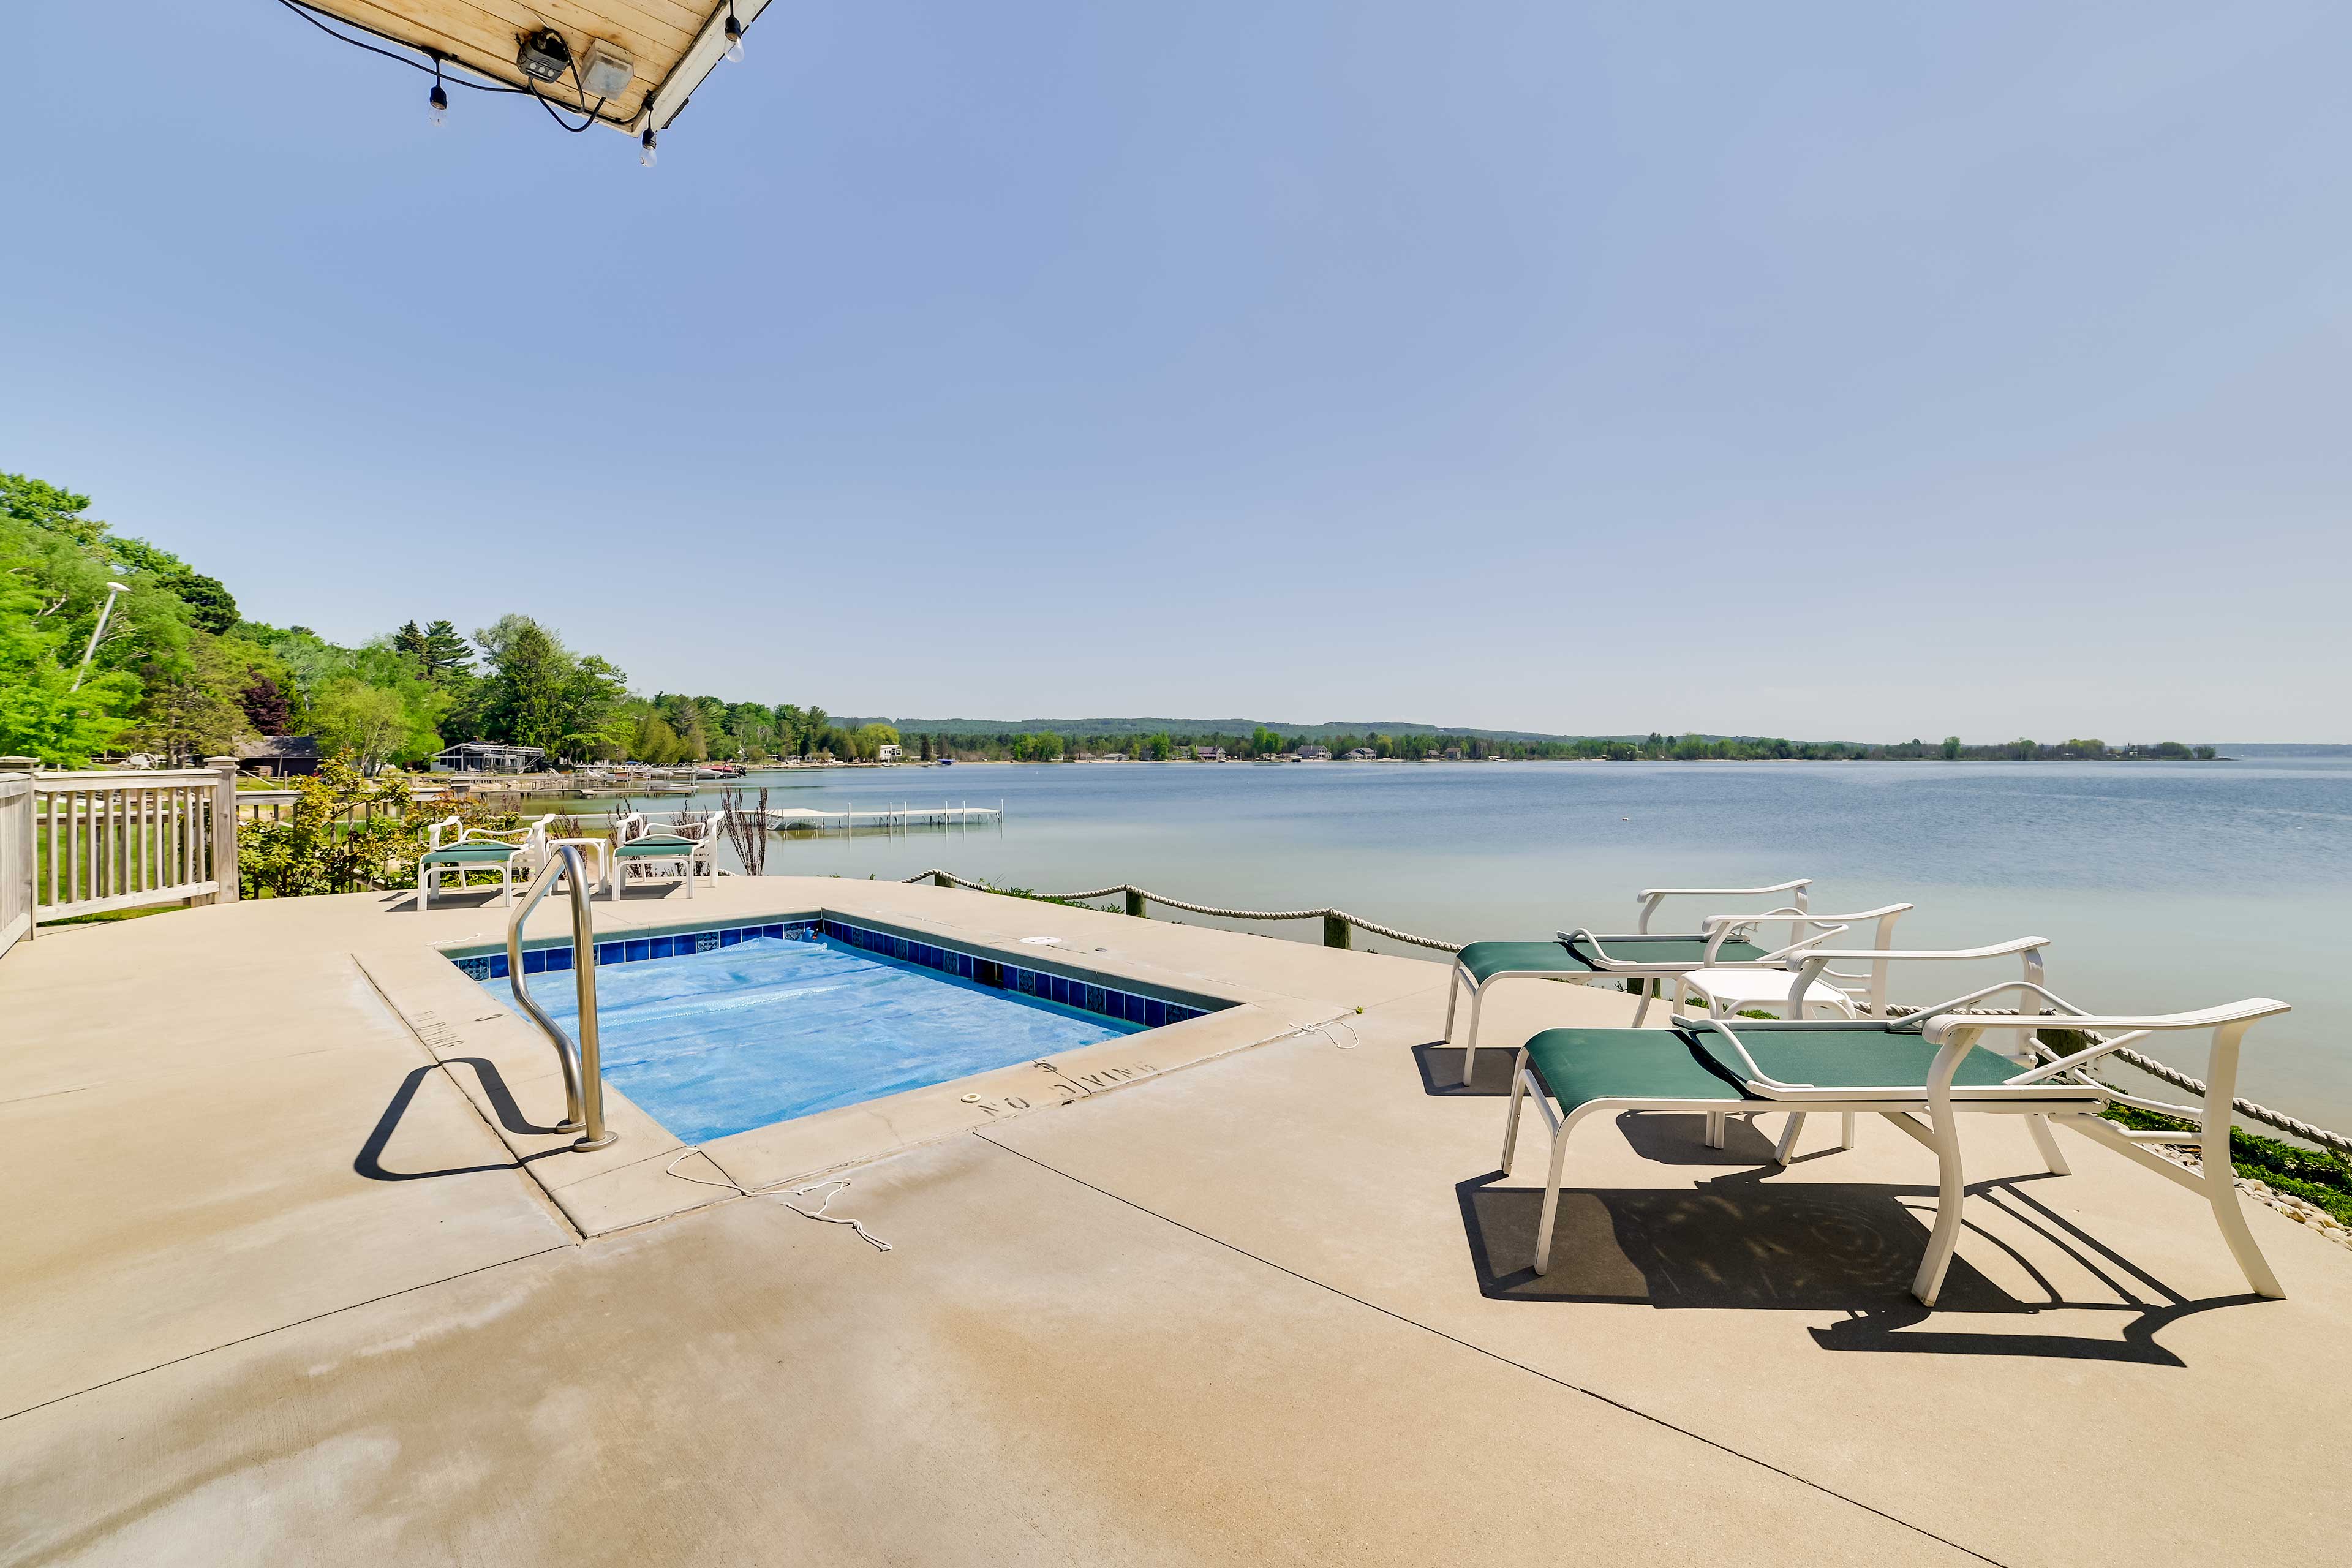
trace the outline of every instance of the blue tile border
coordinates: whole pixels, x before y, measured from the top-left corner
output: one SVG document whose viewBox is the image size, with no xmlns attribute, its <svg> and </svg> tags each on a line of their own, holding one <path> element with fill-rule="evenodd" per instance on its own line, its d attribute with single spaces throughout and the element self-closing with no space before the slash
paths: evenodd
<svg viewBox="0 0 2352 1568">
<path fill-rule="evenodd" d="M 1150 1029 L 1186 1021 L 1211 1010 L 1040 970 L 1033 970 L 827 917 L 597 942 L 594 960 L 599 966 L 711 952 L 754 939 L 814 941 L 828 936 L 851 947 L 964 979 Z M 509 957 L 503 952 L 452 957 L 451 963 L 477 982 L 509 977 Z M 573 963 L 568 944 L 528 949 L 524 954 L 525 974 L 568 971 Z"/>
</svg>

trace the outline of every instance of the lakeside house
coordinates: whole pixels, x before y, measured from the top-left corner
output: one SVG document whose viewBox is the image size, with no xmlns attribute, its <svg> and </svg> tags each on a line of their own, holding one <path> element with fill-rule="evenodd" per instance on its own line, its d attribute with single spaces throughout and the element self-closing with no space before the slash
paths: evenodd
<svg viewBox="0 0 2352 1568">
<path fill-rule="evenodd" d="M 1463 748 L 1458 747 L 1453 747 L 1445 750 L 1444 754 L 1444 760 L 1453 761 L 1461 761 L 1464 757 Z"/>
<path fill-rule="evenodd" d="M 539 771 L 546 765 L 548 756 L 542 748 L 475 741 L 457 743 L 433 756 L 430 765 L 435 772 L 517 773 Z"/>
<path fill-rule="evenodd" d="M 1358 747 L 1346 752 L 1343 760 L 1360 761 L 1377 760 L 1377 752 L 1370 747 Z"/>
<path fill-rule="evenodd" d="M 1328 747 L 1318 744 L 1307 744 L 1299 747 L 1296 754 L 1302 761 L 1330 761 L 1331 754 Z"/>
<path fill-rule="evenodd" d="M 283 777 L 316 773 L 323 758 L 319 740 L 310 736 L 250 737 L 235 747 L 234 752 L 241 771 L 264 776 Z"/>
<path fill-rule="evenodd" d="M 1194 759 L 1200 761 L 1222 761 L 1226 759 L 1226 753 L 1222 747 L 1212 745 L 1197 745 L 1192 748 Z"/>
<path fill-rule="evenodd" d="M 877 761 L 885 763 L 897 763 L 902 760 L 902 747 L 895 743 L 882 743 L 877 746 Z"/>
</svg>

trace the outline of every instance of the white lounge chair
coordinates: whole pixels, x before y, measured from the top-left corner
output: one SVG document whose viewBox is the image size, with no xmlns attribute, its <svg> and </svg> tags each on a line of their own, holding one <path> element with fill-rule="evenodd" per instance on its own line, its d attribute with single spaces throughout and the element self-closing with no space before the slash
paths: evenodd
<svg viewBox="0 0 2352 1568">
<path fill-rule="evenodd" d="M 1965 1181 L 1957 1121 L 1963 1114 L 2023 1114 L 2051 1173 L 2071 1173 L 2050 1129 L 2062 1126 L 2099 1142 L 2205 1197 L 2241 1270 L 2256 1294 L 2277 1299 L 2284 1293 L 2255 1244 L 2240 1208 L 2230 1156 L 2232 1100 L 2241 1041 L 2253 1021 L 2288 1010 L 2286 1004 L 2262 997 L 2200 1011 L 2166 1015 L 2095 1015 L 2076 1007 L 2034 983 L 2010 983 L 1971 993 L 1906 1019 L 1738 1021 L 1677 1017 L 1672 1029 L 1553 1029 L 1535 1036 L 1520 1052 L 1507 1121 L 1501 1169 L 1511 1170 L 1522 1103 L 1531 1100 L 1551 1127 L 1552 1143 L 1533 1263 L 1537 1274 L 1549 1271 L 1569 1133 L 1589 1117 L 1631 1110 L 1706 1114 L 1780 1109 L 1878 1113 L 1937 1155 L 1937 1213 L 1912 1287 L 1921 1303 L 1934 1307 L 1959 1236 Z M 2143 1100 L 2091 1079 L 2093 1063 L 2155 1031 L 2210 1030 L 2202 1109 Z M 2102 1109 L 2120 1103 L 2189 1118 L 2199 1127 L 2193 1135 L 2129 1131 L 2100 1117 Z M 2063 1055 L 2034 1035 L 2042 1030 L 2123 1032 Z M 1991 994 L 2018 990 L 2032 1014 L 2011 1016 L 1965 1012 Z M 2193 1172 L 2154 1155 L 2143 1144 L 2195 1142 L 2202 1168 Z"/>
<path fill-rule="evenodd" d="M 642 813 L 631 813 L 615 821 L 612 859 L 608 882 L 610 900 L 618 901 L 631 867 L 676 867 L 684 880 L 688 898 L 693 898 L 697 876 L 717 877 L 718 814 L 678 813 L 668 825 L 653 825 Z"/>
<path fill-rule="evenodd" d="M 549 828 L 553 820 L 551 813 L 521 828 L 497 830 L 466 826 L 456 816 L 433 824 L 428 830 L 428 848 L 419 860 L 416 906 L 421 913 L 428 909 L 430 895 L 452 871 L 463 878 L 468 871 L 495 869 L 499 874 L 503 905 L 511 907 L 513 876 L 519 868 L 528 879 L 545 862 Z M 457 836 L 446 847 L 442 840 L 445 830 L 457 828 Z"/>
<path fill-rule="evenodd" d="M 1475 1068 L 1486 989 L 1500 980 L 1538 978 L 1580 984 L 1617 978 L 1641 982 L 1634 1026 L 1642 1025 L 1658 984 L 1706 969 L 1729 973 L 1750 969 L 1776 977 L 1795 956 L 1864 921 L 1875 921 L 1875 941 L 1883 947 L 1890 939 L 1895 921 L 1914 905 L 1899 904 L 1848 914 L 1813 914 L 1804 905 L 1804 879 L 1759 889 L 1666 889 L 1643 890 L 1639 924 L 1634 933 L 1599 935 L 1583 929 L 1558 931 L 1552 942 L 1490 942 L 1470 943 L 1459 952 L 1451 977 L 1444 1035 L 1450 1041 L 1460 993 L 1465 984 L 1471 995 L 1471 1012 L 1460 1080 L 1467 1085 Z M 1794 903 L 1753 914 L 1717 914 L 1702 917 L 1698 932 L 1655 936 L 1647 931 L 1650 919 L 1665 897 L 1752 897 L 1792 891 Z M 1768 950 L 1750 940 L 1759 925 L 1787 921 L 1790 942 Z"/>
<path fill-rule="evenodd" d="M 1444 1037 L 1451 1042 L 1461 992 L 1466 987 L 1471 998 L 1471 1014 L 1461 1081 L 1468 1083 L 1477 1047 L 1481 1008 L 1486 986 L 1504 980 L 1541 979 L 1588 984 L 1596 972 L 1585 958 L 1569 951 L 1558 933 L 1551 942 L 1506 940 L 1473 942 L 1458 951 L 1451 974 Z M 1763 950 L 1745 942 L 1731 942 L 1728 929 L 1713 933 L 1726 939 L 1711 944 L 1703 933 L 1653 937 L 1648 931 L 1653 916 L 1666 899 L 1675 897 L 1740 899 L 1788 895 L 1795 909 L 1805 908 L 1811 879 L 1799 879 L 1767 887 L 1744 889 L 1646 889 L 1637 895 L 1640 910 L 1634 936 L 1643 940 L 1647 956 L 1735 962 L 1762 957 Z M 1646 1011 L 1649 987 L 1644 984 L 1643 1013 Z"/>
</svg>

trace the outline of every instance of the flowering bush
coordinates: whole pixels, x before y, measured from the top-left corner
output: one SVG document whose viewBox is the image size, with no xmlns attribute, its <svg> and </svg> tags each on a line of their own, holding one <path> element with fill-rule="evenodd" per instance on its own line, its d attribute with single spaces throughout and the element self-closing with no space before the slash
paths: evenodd
<svg viewBox="0 0 2352 1568">
<path fill-rule="evenodd" d="M 246 896 L 288 897 L 354 891 L 414 885 L 419 858 L 428 847 L 430 825 L 455 816 L 462 826 L 500 827 L 515 824 L 513 816 L 494 814 L 474 802 L 412 804 L 407 776 L 395 773 L 365 777 L 347 753 L 325 761 L 317 774 L 292 781 L 298 798 L 287 819 L 242 826 L 239 846 L 239 876 Z"/>
</svg>

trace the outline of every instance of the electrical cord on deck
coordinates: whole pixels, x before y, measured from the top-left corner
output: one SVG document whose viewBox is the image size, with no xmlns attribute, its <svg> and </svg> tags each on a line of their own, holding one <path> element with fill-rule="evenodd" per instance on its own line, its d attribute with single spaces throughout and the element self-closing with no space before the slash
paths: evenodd
<svg viewBox="0 0 2352 1568">
<path fill-rule="evenodd" d="M 892 1244 L 868 1232 L 857 1218 L 830 1215 L 826 1211 L 834 1198 L 852 1184 L 849 1177 L 829 1178 L 789 1189 L 789 1197 L 803 1196 L 821 1188 L 832 1188 L 814 1212 L 789 1201 L 783 1189 L 791 1178 L 749 1189 L 730 1178 L 719 1183 L 681 1173 L 676 1167 L 690 1157 L 700 1155 L 724 1176 L 727 1173 L 699 1149 L 688 1149 L 672 1160 L 664 1173 L 696 1184 L 732 1190 L 744 1197 L 772 1196 L 786 1200 L 782 1205 L 803 1217 L 829 1224 L 849 1226 L 857 1237 L 885 1253 L 893 1250 Z"/>
</svg>

